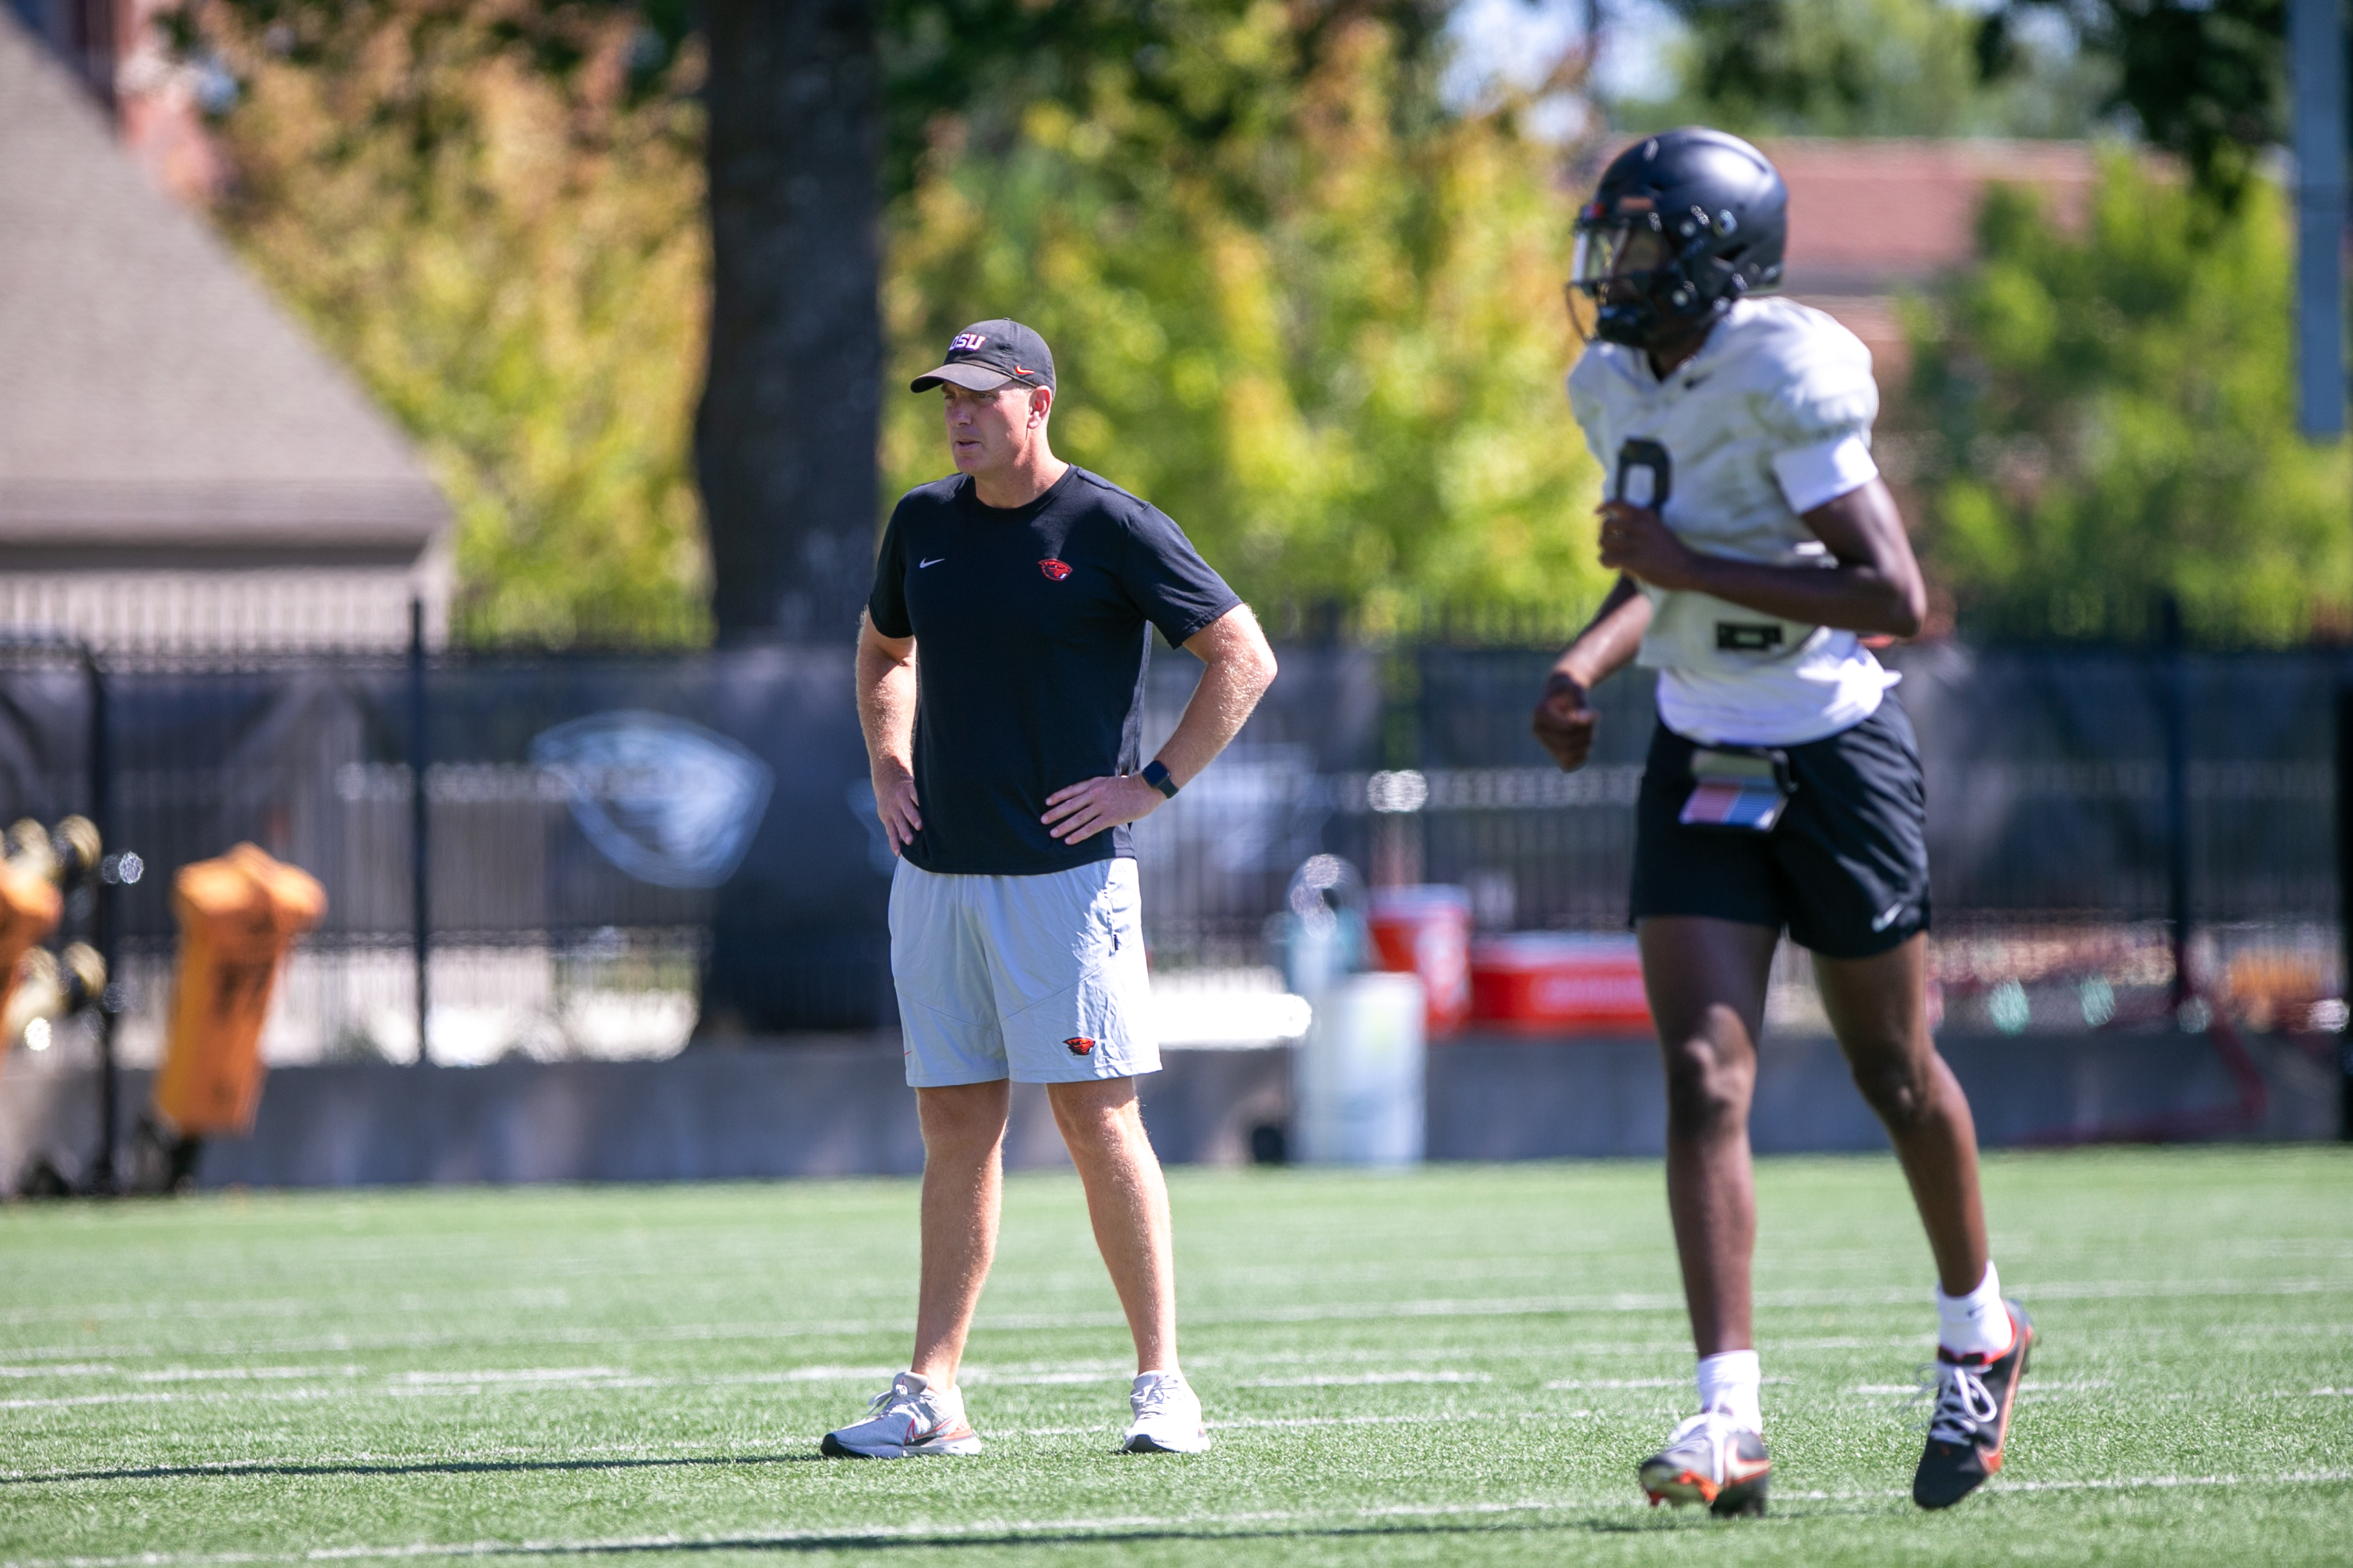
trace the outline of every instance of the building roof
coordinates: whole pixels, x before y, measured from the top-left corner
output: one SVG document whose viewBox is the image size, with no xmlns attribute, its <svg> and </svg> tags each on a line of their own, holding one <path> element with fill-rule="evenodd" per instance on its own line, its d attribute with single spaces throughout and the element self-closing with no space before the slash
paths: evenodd
<svg viewBox="0 0 2353 1568">
<path fill-rule="evenodd" d="M 401 434 L 272 302 L 200 220 L 153 189 L 69 73 L 0 5 L 0 568 L 397 563 L 412 562 L 448 518 L 445 501 Z"/>
<path fill-rule="evenodd" d="M 1825 310 L 1853 331 L 1871 352 L 1883 393 L 1893 398 L 1908 374 L 1912 350 L 1895 302 L 1905 293 L 1926 293 L 1942 276 L 1968 268 L 1974 257 L 1977 217 L 1986 187 L 1998 182 L 2040 189 L 2061 224 L 2073 227 L 2084 218 L 2099 175 L 2096 148 L 2086 142 L 1991 140 L 1867 140 L 1783 139 L 1763 145 L 1789 188 L 1789 235 L 1782 293 Z"/>
<path fill-rule="evenodd" d="M 2063 223 L 2079 219 L 2099 174 L 2094 148 L 2075 142 L 1788 139 L 1765 146 L 1790 192 L 1790 228 L 1785 287 L 1791 293 L 1852 296 L 1873 295 L 1922 287 L 1972 259 L 1977 213 L 1986 186 L 1998 182 L 2038 187 L 2049 195 Z"/>
</svg>

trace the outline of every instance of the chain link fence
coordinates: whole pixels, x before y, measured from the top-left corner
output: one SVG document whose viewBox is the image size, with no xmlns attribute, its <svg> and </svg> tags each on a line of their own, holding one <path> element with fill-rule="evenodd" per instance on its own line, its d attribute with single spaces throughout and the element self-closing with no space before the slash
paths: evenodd
<svg viewBox="0 0 2353 1568">
<path fill-rule="evenodd" d="M 51 820 L 103 798 L 112 846 L 137 850 L 152 870 L 117 895 L 126 1062 L 157 1053 L 174 930 L 168 892 L 176 868 L 249 840 L 320 878 L 331 906 L 292 965 L 266 1048 L 275 1061 L 417 1055 L 417 928 L 427 934 L 429 1052 L 437 1060 L 670 1054 L 694 1036 L 870 1027 L 893 1019 L 884 917 L 891 859 L 872 812 L 845 648 L 768 648 L 666 655 L 501 657 L 275 656 L 230 663 L 124 659 L 102 667 L 107 743 L 94 762 L 92 673 L 69 648 L 0 650 L 0 814 Z M 2112 988 L 2167 982 L 2177 778 L 2197 961 L 2241 992 L 2337 997 L 2335 703 L 2353 663 L 2338 654 L 2243 655 L 1942 646 L 1894 653 L 1927 766 L 1940 963 L 1951 1005 L 2039 1018 L 2084 1013 L 2088 974 Z M 1282 677 L 1233 748 L 1137 832 L 1148 936 L 1158 972 L 1261 969 L 1287 878 L 1310 854 L 1341 854 L 1379 883 L 1461 883 L 1485 929 L 1622 929 L 1636 790 L 1651 723 L 1649 677 L 1629 671 L 1596 694 L 1603 718 L 1593 763 L 1564 776 L 1535 748 L 1526 721 L 1551 658 L 1544 650 L 1285 647 Z M 1146 748 L 1174 728 L 1199 667 L 1157 648 L 1147 685 Z M 421 776 L 427 855 L 414 857 Z"/>
</svg>

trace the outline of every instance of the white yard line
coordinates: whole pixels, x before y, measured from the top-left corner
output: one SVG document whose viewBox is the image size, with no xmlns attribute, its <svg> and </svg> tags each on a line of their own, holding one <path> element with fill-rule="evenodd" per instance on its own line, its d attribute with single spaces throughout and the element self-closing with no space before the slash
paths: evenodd
<svg viewBox="0 0 2353 1568">
<path fill-rule="evenodd" d="M 284 1381 L 309 1377 L 330 1378 L 348 1378 L 366 1375 L 364 1368 L 354 1363 L 337 1366 L 289 1366 L 201 1368 L 174 1367 L 131 1374 L 133 1381 L 146 1383 Z"/>
<path fill-rule="evenodd" d="M 106 1375 L 116 1373 L 117 1368 L 111 1363 L 67 1363 L 37 1365 L 0 1365 L 0 1378 L 26 1378 Z"/>
<path fill-rule="evenodd" d="M 800 1322 L 688 1324 L 623 1336 L 591 1329 L 532 1329 L 514 1331 L 388 1335 L 360 1339 L 342 1334 L 239 1344 L 220 1352 L 280 1354 L 369 1349 L 421 1350 L 449 1344 L 596 1344 L 773 1340 L 904 1333 L 913 1328 L 911 1316 Z M 1593 1313 L 1681 1312 L 1683 1297 L 1663 1292 L 1426 1300 L 1398 1302 L 1328 1302 L 1187 1315 L 1188 1322 L 1222 1325 Z M 2280 1280 L 2018 1281 L 2015 1293 L 2027 1301 L 2353 1295 L 2353 1278 Z M 125 1304 L 0 1311 L 0 1323 L 51 1321 L 184 1321 L 192 1317 L 293 1316 L 306 1310 L 327 1312 L 332 1304 L 275 1301 L 212 1304 L 200 1310 Z M 1926 1304 L 1925 1287 L 1763 1291 L 1755 1298 L 1760 1307 L 1809 1309 Z M 990 1314 L 975 1325 L 983 1332 L 1124 1327 L 1118 1313 Z M 117 1356 L 140 1352 L 108 1347 Z"/>
<path fill-rule="evenodd" d="M 86 1395 L 0 1400 L 0 1410 L 22 1410 L 133 1404 L 158 1404 L 174 1402 L 177 1396 L 166 1394 L 107 1394 Z"/>
<path fill-rule="evenodd" d="M 413 1371 L 392 1375 L 393 1384 L 409 1386 L 455 1384 L 574 1383 L 584 1381 L 625 1378 L 633 1375 L 626 1370 L 603 1366 L 586 1367 L 499 1369 L 478 1371 Z"/>
<path fill-rule="evenodd" d="M 1425 1425 L 1430 1426 L 1506 1421 L 1519 1422 L 1569 1419 L 1590 1416 L 1594 1412 L 1577 1410 L 1502 1414 L 1488 1412 L 1291 1417 L 1247 1417 L 1219 1418 L 1208 1423 L 1213 1432 L 1250 1429 L 1280 1429 Z M 1114 1433 L 1119 1429 L 1115 1421 L 1092 1425 L 1043 1428 L 982 1428 L 982 1438 L 1049 1437 Z"/>
<path fill-rule="evenodd" d="M 1491 1374 L 1469 1372 L 1424 1371 L 1398 1371 L 1345 1374 L 1323 1374 L 1250 1380 L 1233 1384 L 1238 1388 L 1253 1389 L 1364 1386 L 1399 1384 L 1482 1384 L 1495 1381 Z"/>
</svg>

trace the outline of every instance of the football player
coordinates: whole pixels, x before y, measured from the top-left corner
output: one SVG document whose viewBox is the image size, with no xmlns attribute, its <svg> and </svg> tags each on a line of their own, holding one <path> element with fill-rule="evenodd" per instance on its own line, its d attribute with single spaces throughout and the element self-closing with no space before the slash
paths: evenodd
<svg viewBox="0 0 2353 1568">
<path fill-rule="evenodd" d="M 1769 161 L 1738 138 L 1695 127 L 1645 139 L 1613 160 L 1578 218 L 1569 307 L 1591 337 L 1567 383 L 1574 414 L 1608 477 L 1599 532 L 1600 562 L 1621 574 L 1594 618 L 1556 661 L 1533 718 L 1535 734 L 1565 771 L 1583 765 L 1594 739 L 1593 686 L 1630 661 L 1656 669 L 1658 718 L 1640 793 L 1630 908 L 1668 1077 L 1668 1198 L 1697 1351 L 1698 1409 L 1639 1470 L 1652 1502 L 1707 1502 L 1718 1515 L 1762 1512 L 1769 1482 L 1751 1314 L 1755 1209 L 1747 1126 L 1770 962 L 1783 930 L 1810 952 L 1826 1012 L 1859 1088 L 1888 1131 L 1925 1226 L 1937 1272 L 1938 1384 L 1914 1500 L 1929 1510 L 1955 1504 L 1996 1470 L 2034 1331 L 1989 1258 L 1969 1105 L 1933 1043 L 1925 1009 L 1929 903 L 1921 765 L 1909 721 L 1864 638 L 1916 635 L 1926 608 L 1922 576 L 1869 446 L 1878 399 L 1865 347 L 1827 314 L 1766 294 L 1781 278 L 1788 192 Z"/>
</svg>

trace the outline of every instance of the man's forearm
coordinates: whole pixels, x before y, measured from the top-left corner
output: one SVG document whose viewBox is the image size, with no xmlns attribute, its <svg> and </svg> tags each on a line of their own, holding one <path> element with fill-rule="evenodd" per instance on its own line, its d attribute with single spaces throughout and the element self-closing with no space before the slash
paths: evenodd
<svg viewBox="0 0 2353 1568">
<path fill-rule="evenodd" d="M 858 709 L 869 755 L 871 772 L 911 773 L 916 677 L 913 659 L 897 660 L 880 649 L 861 645 L 857 657 Z"/>
<path fill-rule="evenodd" d="M 1588 690 L 1634 659 L 1651 620 L 1651 605 L 1632 578 L 1621 574 L 1593 617 L 1556 662 L 1553 674 L 1565 677 Z"/>
<path fill-rule="evenodd" d="M 1272 680 L 1274 671 L 1271 657 L 1261 657 L 1259 647 L 1240 647 L 1208 663 L 1174 732 L 1156 755 L 1179 787 L 1198 777 L 1237 734 Z"/>
<path fill-rule="evenodd" d="M 1849 563 L 1831 568 L 1773 565 L 1698 554 L 1694 559 L 1693 589 L 1736 605 L 1789 620 L 1871 634 L 1910 636 L 1917 632 L 1917 619 L 1901 585 L 1873 566 Z"/>
</svg>

